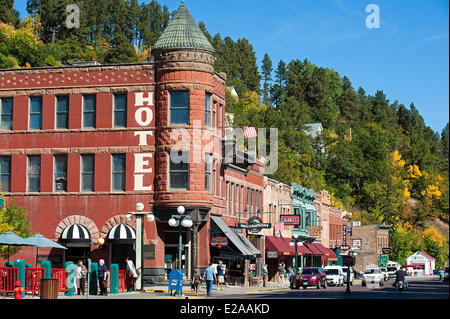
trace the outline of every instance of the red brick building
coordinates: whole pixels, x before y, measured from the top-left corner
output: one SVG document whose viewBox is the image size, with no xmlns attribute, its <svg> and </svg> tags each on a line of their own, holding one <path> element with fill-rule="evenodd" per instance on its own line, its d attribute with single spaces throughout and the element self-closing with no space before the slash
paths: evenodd
<svg viewBox="0 0 450 319">
<path fill-rule="evenodd" d="M 55 265 L 62 265 L 64 261 L 91 258 L 94 262 L 103 257 L 107 264 L 118 263 L 121 269 L 125 267 L 125 259 L 135 259 L 135 219 L 128 221 L 126 215 L 134 210 L 137 202 L 145 203 L 145 211 L 153 210 L 156 222 L 144 222 L 144 280 L 149 283 L 162 281 L 176 262 L 178 243 L 178 229 L 168 225 L 168 221 L 181 204 L 195 224 L 183 232 L 183 265 L 186 275 L 191 275 L 194 268 L 206 268 L 211 259 L 211 253 L 220 259 L 221 253 L 210 249 L 211 216 L 217 216 L 233 227 L 256 211 L 256 204 L 262 209 L 263 163 L 223 163 L 225 128 L 225 93 L 226 75 L 214 73 L 215 52 L 183 4 L 152 50 L 154 62 L 138 64 L 100 65 L 92 63 L 43 68 L 0 70 L 0 177 L 1 189 L 8 201 L 14 201 L 27 210 L 33 231 L 65 244 L 69 249 L 64 253 L 58 250 L 40 249 L 38 260 L 50 259 Z M 30 263 L 34 262 L 35 249 L 24 248 L 14 258 L 23 258 Z M 240 206 L 231 210 L 231 183 L 236 197 Z M 238 267 L 244 273 L 247 268 L 243 265 L 258 258 L 246 256 Z M 98 245 L 98 238 L 106 239 L 104 245 Z M 246 213 L 244 208 L 250 204 L 254 208 Z M 229 246 L 240 245 L 231 240 Z"/>
</svg>

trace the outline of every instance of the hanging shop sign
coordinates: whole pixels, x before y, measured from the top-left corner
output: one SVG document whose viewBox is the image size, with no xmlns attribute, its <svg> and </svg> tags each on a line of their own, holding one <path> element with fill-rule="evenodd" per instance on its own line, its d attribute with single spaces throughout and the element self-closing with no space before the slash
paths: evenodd
<svg viewBox="0 0 450 319">
<path fill-rule="evenodd" d="M 307 234 L 311 237 L 320 237 L 321 232 L 322 228 L 321 226 L 307 226 L 306 229 Z"/>
<path fill-rule="evenodd" d="M 210 245 L 213 247 L 215 247 L 219 248 L 224 247 L 228 245 L 228 238 L 226 237 L 212 237 L 210 241 Z"/>
<path fill-rule="evenodd" d="M 238 224 L 238 228 L 245 229 L 246 229 L 251 233 L 257 233 L 261 231 L 263 229 L 269 229 L 273 226 L 269 223 L 263 223 L 261 219 L 258 217 L 252 217 L 248 219 L 247 224 Z"/>
<path fill-rule="evenodd" d="M 283 224 L 285 225 L 292 225 L 296 226 L 300 225 L 300 215 L 281 215 L 280 217 L 280 221 L 285 223 Z"/>
<path fill-rule="evenodd" d="M 267 251 L 267 258 L 276 258 L 274 259 L 278 258 L 278 252 L 276 251 Z"/>
</svg>

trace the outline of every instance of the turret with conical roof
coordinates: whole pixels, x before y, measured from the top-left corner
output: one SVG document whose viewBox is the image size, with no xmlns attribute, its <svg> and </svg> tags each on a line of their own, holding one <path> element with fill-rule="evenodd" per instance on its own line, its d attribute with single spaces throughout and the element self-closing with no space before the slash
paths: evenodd
<svg viewBox="0 0 450 319">
<path fill-rule="evenodd" d="M 213 66 L 215 58 L 215 50 L 193 18 L 184 3 L 182 2 L 172 19 L 157 41 L 152 49 L 152 54 L 156 63 L 156 69 L 161 71 L 167 68 L 172 69 L 182 69 L 187 67 L 201 71 L 214 72 Z M 189 65 L 184 64 L 188 61 Z"/>
<path fill-rule="evenodd" d="M 180 6 L 165 30 L 158 40 L 152 50 L 167 49 L 178 49 L 183 48 L 200 49 L 214 53 L 215 51 L 213 47 L 194 20 L 183 2 Z"/>
</svg>

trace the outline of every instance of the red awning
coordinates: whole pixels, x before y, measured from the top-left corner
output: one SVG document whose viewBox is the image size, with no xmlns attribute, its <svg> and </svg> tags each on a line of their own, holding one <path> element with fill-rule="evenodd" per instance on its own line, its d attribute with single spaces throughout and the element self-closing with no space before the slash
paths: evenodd
<svg viewBox="0 0 450 319">
<path fill-rule="evenodd" d="M 311 245 L 318 249 L 317 250 L 321 252 L 322 256 L 321 257 L 324 262 L 328 261 L 329 260 L 329 256 L 330 254 L 326 247 L 325 247 L 320 243 L 313 243 L 309 245 Z"/>
<path fill-rule="evenodd" d="M 303 247 L 304 246 L 306 246 L 306 248 L 310 250 L 310 254 L 318 256 L 321 256 L 322 254 L 322 252 L 314 245 L 310 243 L 304 243 Z"/>
<path fill-rule="evenodd" d="M 281 238 L 279 239 L 283 240 L 287 248 L 286 249 L 290 256 L 295 256 L 295 246 L 291 246 L 288 244 L 292 241 L 291 240 L 290 238 Z M 313 253 L 304 245 L 298 246 L 297 244 L 297 254 L 300 255 L 309 255 Z"/>
<path fill-rule="evenodd" d="M 266 251 L 277 251 L 279 255 L 295 255 L 294 251 L 293 250 L 291 254 L 291 248 L 288 243 L 285 242 L 284 238 L 277 237 L 271 236 L 266 236 Z"/>
<path fill-rule="evenodd" d="M 333 250 L 329 248 L 326 248 L 329 252 L 330 255 L 328 257 L 328 261 L 336 261 L 338 260 L 337 256 Z"/>
</svg>

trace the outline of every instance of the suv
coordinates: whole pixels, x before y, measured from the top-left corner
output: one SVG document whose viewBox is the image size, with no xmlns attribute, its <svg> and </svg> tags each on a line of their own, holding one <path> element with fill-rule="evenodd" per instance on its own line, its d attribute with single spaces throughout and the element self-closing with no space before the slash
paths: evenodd
<svg viewBox="0 0 450 319">
<path fill-rule="evenodd" d="M 344 275 L 343 270 L 341 266 L 325 266 L 324 270 L 326 274 L 326 280 L 328 285 L 332 285 L 339 286 L 337 285 L 343 286 L 344 284 Z"/>
<path fill-rule="evenodd" d="M 368 282 L 369 283 L 379 283 L 380 286 L 384 286 L 384 276 L 380 268 L 376 267 L 378 268 L 366 268 L 362 278 L 362 286 L 366 286 Z"/>
<path fill-rule="evenodd" d="M 315 286 L 319 290 L 321 285 L 323 288 L 327 288 L 326 275 L 322 267 L 309 267 L 307 268 L 303 268 L 301 274 L 297 275 L 294 282 L 294 286 L 297 290 L 302 286 L 305 290 L 309 286 Z"/>
</svg>

